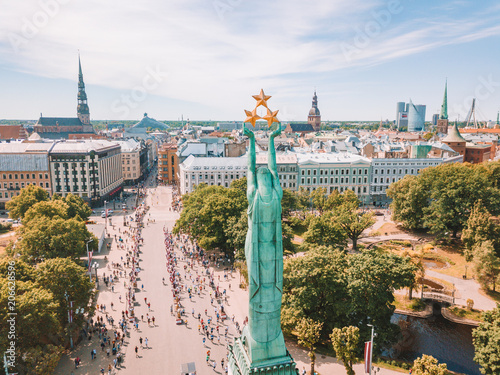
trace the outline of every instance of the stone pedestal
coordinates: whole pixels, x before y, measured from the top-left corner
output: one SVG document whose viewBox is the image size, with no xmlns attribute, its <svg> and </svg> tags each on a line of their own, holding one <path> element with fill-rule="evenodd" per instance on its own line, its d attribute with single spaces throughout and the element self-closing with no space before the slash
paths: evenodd
<svg viewBox="0 0 500 375">
<path fill-rule="evenodd" d="M 241 337 L 235 339 L 235 342 L 233 346 L 229 346 L 229 375 L 248 375 L 252 374 L 259 375 L 298 375 L 298 370 L 293 359 L 287 351 L 285 356 L 269 359 L 255 363 L 252 363 L 248 354 L 244 343 Z"/>
</svg>

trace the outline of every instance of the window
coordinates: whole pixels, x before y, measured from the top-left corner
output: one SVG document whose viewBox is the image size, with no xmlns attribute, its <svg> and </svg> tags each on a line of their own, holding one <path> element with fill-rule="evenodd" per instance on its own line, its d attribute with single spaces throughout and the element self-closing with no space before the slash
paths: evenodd
<svg viewBox="0 0 500 375">
<path fill-rule="evenodd" d="M 353 175 L 357 174 L 356 173 L 356 170 L 353 170 Z"/>
<path fill-rule="evenodd" d="M 9 179 L 12 179 L 12 174 L 9 174 Z"/>
<path fill-rule="evenodd" d="M 305 173 L 305 171 L 303 170 L 301 170 L 301 175 L 304 175 Z"/>
<path fill-rule="evenodd" d="M 23 179 L 24 179 L 24 174 L 20 174 L 20 178 Z"/>
<path fill-rule="evenodd" d="M 313 184 L 316 184 L 316 178 L 313 178 Z"/>
<path fill-rule="evenodd" d="M 309 175 L 311 175 L 311 171 L 309 168 L 307 171 L 308 176 Z"/>
<path fill-rule="evenodd" d="M 305 183 L 305 179 L 303 178 L 301 178 L 301 183 L 304 184 Z"/>
<path fill-rule="evenodd" d="M 3 178 L 5 181 L 6 177 L 6 174 L 3 174 Z"/>
<path fill-rule="evenodd" d="M 313 175 L 316 175 L 317 174 L 317 170 L 315 170 L 317 169 L 313 170 Z"/>
<path fill-rule="evenodd" d="M 32 175 L 32 179 L 35 180 L 36 178 L 34 172 Z"/>
<path fill-rule="evenodd" d="M 18 179 L 18 174 L 15 174 L 15 179 Z"/>
</svg>

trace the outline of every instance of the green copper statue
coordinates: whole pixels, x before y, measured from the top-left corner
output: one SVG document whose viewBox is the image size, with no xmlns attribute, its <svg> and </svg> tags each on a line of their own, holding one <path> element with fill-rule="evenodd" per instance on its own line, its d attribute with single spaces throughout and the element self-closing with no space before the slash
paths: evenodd
<svg viewBox="0 0 500 375">
<path fill-rule="evenodd" d="M 249 288 L 249 310 L 248 325 L 244 328 L 242 336 L 252 364 L 285 357 L 287 353 L 281 327 L 281 310 L 283 279 L 283 256 L 281 210 L 281 201 L 283 194 L 278 177 L 274 139 L 277 135 L 281 134 L 281 125 L 279 122 L 276 129 L 271 133 L 268 148 L 268 166 L 256 169 L 255 137 L 253 132 L 244 127 L 244 134 L 248 136 L 250 140 L 248 159 L 247 187 L 248 209 L 248 229 L 245 246 L 245 254 L 248 268 Z"/>
</svg>

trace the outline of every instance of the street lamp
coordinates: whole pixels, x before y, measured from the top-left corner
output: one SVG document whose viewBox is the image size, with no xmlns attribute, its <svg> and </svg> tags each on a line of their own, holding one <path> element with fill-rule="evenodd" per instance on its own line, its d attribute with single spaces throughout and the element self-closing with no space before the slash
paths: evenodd
<svg viewBox="0 0 500 375">
<path fill-rule="evenodd" d="M 67 293 L 67 291 L 65 291 L 65 296 L 68 306 L 68 331 L 70 338 L 70 345 L 72 350 L 74 348 L 73 343 L 71 331 L 72 316 L 72 312 L 71 310 L 73 302 L 74 301 L 69 301 L 69 297 Z"/>
<path fill-rule="evenodd" d="M 108 201 L 104 200 L 104 204 L 105 220 L 105 233 L 107 233 L 107 221 L 108 215 L 106 207 L 107 202 Z"/>
<path fill-rule="evenodd" d="M 91 282 L 91 260 L 89 251 L 88 244 L 93 241 L 93 238 L 92 238 L 88 241 L 86 241 L 86 247 L 88 260 L 88 264 L 89 276 Z"/>
<path fill-rule="evenodd" d="M 369 365 L 368 370 L 369 375 L 371 375 L 372 371 L 372 360 L 373 346 L 373 342 L 374 338 L 376 335 L 374 332 L 374 326 L 371 324 L 367 324 L 367 326 L 371 327 L 371 335 L 370 344 L 371 342 L 369 356 L 368 361 L 369 359 Z M 367 366 L 367 359 L 366 357 L 367 353 L 365 353 L 365 366 Z"/>
<path fill-rule="evenodd" d="M 99 284 L 97 276 L 97 270 L 99 266 L 97 262 L 94 262 L 93 267 L 95 271 L 95 279 L 97 283 L 98 286 Z"/>
</svg>

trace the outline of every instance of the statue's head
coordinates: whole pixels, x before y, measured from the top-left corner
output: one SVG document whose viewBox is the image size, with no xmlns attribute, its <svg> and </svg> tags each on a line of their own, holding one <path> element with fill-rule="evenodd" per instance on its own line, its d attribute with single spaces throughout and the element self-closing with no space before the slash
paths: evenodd
<svg viewBox="0 0 500 375">
<path fill-rule="evenodd" d="M 257 170 L 257 182 L 258 186 L 261 186 L 266 185 L 270 187 L 272 186 L 272 180 L 270 171 L 268 167 L 259 167 Z"/>
</svg>

